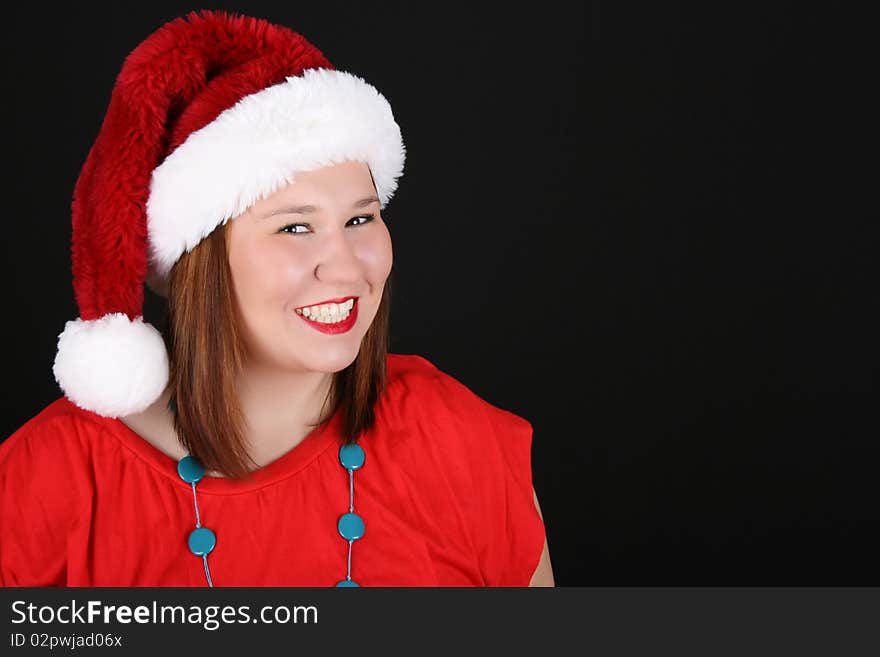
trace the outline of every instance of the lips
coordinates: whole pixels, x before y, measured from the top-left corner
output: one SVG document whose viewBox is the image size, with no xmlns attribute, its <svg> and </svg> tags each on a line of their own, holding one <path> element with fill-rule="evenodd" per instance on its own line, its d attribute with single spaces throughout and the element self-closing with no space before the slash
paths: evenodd
<svg viewBox="0 0 880 657">
<path fill-rule="evenodd" d="M 338 334 L 347 332 L 355 325 L 357 318 L 359 305 L 356 297 L 347 297 L 341 300 L 343 301 L 350 298 L 355 298 L 351 311 L 345 320 L 339 322 L 327 324 L 315 321 L 299 313 L 294 313 L 310 326 L 316 330 L 326 334 Z M 339 304 L 342 301 L 332 301 Z"/>
</svg>

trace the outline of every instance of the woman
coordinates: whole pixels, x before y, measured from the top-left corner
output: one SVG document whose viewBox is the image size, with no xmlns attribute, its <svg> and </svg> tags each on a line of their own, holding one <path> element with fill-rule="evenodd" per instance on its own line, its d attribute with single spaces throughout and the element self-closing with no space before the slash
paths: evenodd
<svg viewBox="0 0 880 657">
<path fill-rule="evenodd" d="M 392 244 L 381 212 L 395 191 L 405 158 L 401 135 L 386 99 L 362 79 L 337 70 L 301 35 L 258 19 L 217 12 L 194 12 L 159 29 L 128 56 L 114 88 L 106 117 L 74 190 L 72 256 L 75 294 L 81 315 L 61 333 L 53 372 L 64 394 L 0 445 L 0 575 L 4 586 L 499 586 L 554 585 L 545 534 L 530 471 L 531 426 L 522 418 L 489 404 L 421 357 L 387 353 Z M 143 283 L 168 299 L 168 324 L 163 335 L 142 320 Z"/>
</svg>

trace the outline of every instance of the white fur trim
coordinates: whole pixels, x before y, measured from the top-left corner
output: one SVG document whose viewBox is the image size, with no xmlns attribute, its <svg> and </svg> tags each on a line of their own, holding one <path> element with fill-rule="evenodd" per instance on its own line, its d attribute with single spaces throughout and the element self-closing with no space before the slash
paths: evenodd
<svg viewBox="0 0 880 657">
<path fill-rule="evenodd" d="M 140 316 L 131 322 L 125 313 L 113 313 L 96 320 L 86 321 L 79 319 L 67 322 L 64 331 L 59 335 L 58 348 L 53 368 L 55 378 L 69 400 L 80 407 L 106 417 L 116 418 L 142 411 L 159 398 L 168 383 L 169 375 L 168 355 L 161 334 Z"/>
<path fill-rule="evenodd" d="M 327 69 L 311 69 L 244 98 L 205 127 L 193 133 L 153 171 L 147 213 L 151 267 L 163 278 L 182 254 L 192 249 L 219 225 L 243 213 L 252 204 L 293 181 L 295 172 L 310 171 L 352 159 L 368 163 L 382 207 L 391 199 L 403 170 L 405 149 L 388 101 L 372 86 L 351 73 Z"/>
</svg>

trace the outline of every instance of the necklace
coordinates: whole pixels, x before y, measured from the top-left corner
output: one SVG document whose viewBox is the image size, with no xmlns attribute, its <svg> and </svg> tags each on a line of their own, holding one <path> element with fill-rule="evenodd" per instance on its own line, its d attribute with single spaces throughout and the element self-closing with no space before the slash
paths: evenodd
<svg viewBox="0 0 880 657">
<path fill-rule="evenodd" d="M 338 532 L 348 543 L 347 573 L 345 578 L 337 583 L 335 587 L 356 587 L 360 586 L 351 578 L 351 558 L 353 542 L 363 536 L 365 528 L 364 522 L 360 516 L 354 512 L 354 472 L 364 464 L 365 456 L 363 449 L 358 444 L 346 444 L 339 449 L 339 462 L 349 472 L 350 510 L 340 516 L 337 525 Z M 196 485 L 204 477 L 204 467 L 196 458 L 188 454 L 178 462 L 177 471 L 181 479 L 192 485 L 196 523 L 196 527 L 188 536 L 188 546 L 190 551 L 203 559 L 206 578 L 209 588 L 213 586 L 208 564 L 208 555 L 216 545 L 216 536 L 212 530 L 201 525 L 197 496 Z"/>
</svg>

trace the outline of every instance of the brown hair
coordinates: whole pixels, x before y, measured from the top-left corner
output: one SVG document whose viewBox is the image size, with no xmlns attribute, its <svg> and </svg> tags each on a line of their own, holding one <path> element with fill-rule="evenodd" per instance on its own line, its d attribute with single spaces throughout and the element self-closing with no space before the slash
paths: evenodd
<svg viewBox="0 0 880 657">
<path fill-rule="evenodd" d="M 255 464 L 248 454 L 242 432 L 244 420 L 235 389 L 235 377 L 243 365 L 244 349 L 240 338 L 239 317 L 227 255 L 228 220 L 177 261 L 169 274 L 167 316 L 164 336 L 170 360 L 170 409 L 174 415 L 174 428 L 183 446 L 210 471 L 216 471 L 229 478 L 245 479 Z M 386 358 L 389 348 L 389 326 L 391 279 L 389 275 L 375 319 L 363 338 L 358 355 L 352 364 L 335 374 L 317 426 L 327 422 L 339 409 L 342 415 L 342 437 L 344 442 L 355 443 L 360 434 L 374 425 L 374 406 L 386 385 Z"/>
</svg>

